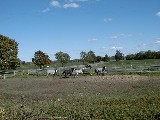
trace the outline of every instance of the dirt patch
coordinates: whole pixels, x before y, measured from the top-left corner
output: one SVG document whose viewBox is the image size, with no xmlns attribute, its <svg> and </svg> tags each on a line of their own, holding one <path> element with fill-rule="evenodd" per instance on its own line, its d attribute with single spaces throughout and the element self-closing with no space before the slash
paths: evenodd
<svg viewBox="0 0 160 120">
<path fill-rule="evenodd" d="M 85 77 L 75 78 L 75 80 L 84 80 L 84 79 L 88 81 L 98 81 L 96 82 L 105 81 L 111 81 L 126 82 L 136 81 L 143 80 L 148 80 L 151 78 L 147 76 L 132 75 L 109 75 L 107 76 L 91 76 Z M 71 78 L 70 78 L 68 79 L 73 79 Z"/>
<path fill-rule="evenodd" d="M 0 81 L 0 87 L 2 92 L 8 96 L 13 96 L 17 97 L 23 95 L 28 96 L 32 98 L 46 99 L 47 98 L 59 98 L 63 97 L 64 98 L 68 96 L 85 95 L 97 95 L 95 94 L 109 96 L 113 95 L 122 94 L 126 92 L 133 91 L 135 91 L 136 88 L 138 92 L 140 87 L 146 89 L 150 88 L 151 90 L 149 91 L 153 91 L 155 89 L 151 89 L 154 87 L 155 87 L 159 88 L 160 82 L 160 76 L 148 77 L 150 76 L 129 75 L 107 75 L 105 76 L 80 76 L 77 78 L 71 77 L 67 78 L 63 78 L 55 77 L 56 78 L 50 77 L 40 77 L 16 78 L 5 80 Z"/>
</svg>

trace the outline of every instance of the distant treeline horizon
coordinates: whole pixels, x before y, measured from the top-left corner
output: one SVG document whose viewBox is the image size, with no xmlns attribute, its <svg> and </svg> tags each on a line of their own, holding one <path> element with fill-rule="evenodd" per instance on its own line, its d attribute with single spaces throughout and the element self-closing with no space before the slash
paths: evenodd
<svg viewBox="0 0 160 120">
<path fill-rule="evenodd" d="M 160 51 L 153 51 L 149 50 L 147 51 L 141 51 L 137 53 L 131 54 L 129 54 L 123 57 L 125 61 L 126 60 L 138 60 L 153 59 L 160 59 Z M 106 53 L 105 57 L 99 56 L 97 56 L 97 60 L 94 62 L 107 61 L 105 60 L 103 59 L 105 58 L 107 54 Z M 108 56 L 107 62 L 108 61 L 113 60 L 115 60 L 115 55 L 113 56 Z M 75 62 L 73 61 L 82 62 L 82 59 L 81 58 L 77 59 L 79 58 L 70 60 L 71 61 Z M 22 63 L 32 63 L 32 61 L 22 61 Z M 58 60 L 54 60 L 51 62 L 58 62 Z"/>
</svg>

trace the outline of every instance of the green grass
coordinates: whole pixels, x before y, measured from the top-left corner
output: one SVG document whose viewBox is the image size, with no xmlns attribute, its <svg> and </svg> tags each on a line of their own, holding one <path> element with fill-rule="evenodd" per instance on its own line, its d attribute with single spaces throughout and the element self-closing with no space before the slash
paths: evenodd
<svg viewBox="0 0 160 120">
<path fill-rule="evenodd" d="M 113 79 L 100 80 L 106 77 L 101 77 L 91 76 L 93 77 L 86 76 L 82 76 L 79 78 L 74 79 L 66 78 L 68 79 L 63 79 L 48 77 L 41 77 L 33 76 L 13 78 L 8 79 L 4 80 L 0 80 L 0 108 L 4 110 L 0 112 L 0 119 L 5 118 L 10 120 L 14 119 L 32 120 L 43 117 L 52 119 L 56 119 L 56 117 L 63 119 L 86 119 L 84 120 L 93 119 L 97 119 L 116 120 L 121 119 L 128 120 L 139 119 L 144 120 L 149 120 L 153 119 L 156 115 L 160 113 L 160 77 L 154 76 L 140 77 L 139 81 L 132 81 L 133 78 L 129 78 L 131 81 L 126 81 L 121 78 L 127 78 L 127 76 L 120 75 L 120 77 L 108 76 L 108 78 L 115 78 Z"/>
<path fill-rule="evenodd" d="M 158 59 L 149 59 L 147 60 L 127 60 L 121 61 L 115 62 L 117 61 L 111 61 L 105 65 L 112 66 L 114 66 L 121 67 L 125 66 L 128 67 L 126 66 L 130 67 L 132 63 L 132 67 L 146 66 L 155 65 L 160 65 L 160 60 Z"/>
<path fill-rule="evenodd" d="M 141 120 L 154 120 L 155 116 L 160 113 L 160 72 L 139 72 L 115 71 L 109 73 L 108 78 L 110 79 L 102 80 L 105 76 L 100 77 L 92 76 L 81 76 L 80 78 L 70 79 L 71 78 L 63 79 L 59 79 L 59 76 L 54 77 L 38 76 L 29 76 L 26 74 L 20 74 L 15 77 L 11 77 L 6 79 L 7 80 L 0 79 L 0 119 L 3 120 L 7 119 L 10 120 L 34 120 L 40 118 L 48 119 L 52 120 L 59 119 L 79 119 L 90 120 L 94 119 L 117 120 L 132 120 L 136 119 Z M 148 66 L 155 65 L 160 65 L 160 60 L 131 60 L 129 61 L 118 61 L 120 62 L 112 61 L 98 64 L 98 67 L 106 66 L 110 68 L 115 67 L 122 67 L 120 68 L 131 67 L 138 67 L 142 66 L 147 68 Z M 39 68 L 33 64 L 28 65 L 22 65 L 20 70 L 37 69 Z M 132 76 L 139 75 L 144 79 L 132 81 Z M 78 65 L 83 64 L 80 62 L 72 62 L 65 65 L 67 66 Z M 62 65 L 59 63 L 55 63 L 50 65 L 52 67 L 59 67 Z M 130 75 L 131 81 L 125 81 L 126 75 Z M 121 76 L 117 78 L 113 75 Z"/>
</svg>

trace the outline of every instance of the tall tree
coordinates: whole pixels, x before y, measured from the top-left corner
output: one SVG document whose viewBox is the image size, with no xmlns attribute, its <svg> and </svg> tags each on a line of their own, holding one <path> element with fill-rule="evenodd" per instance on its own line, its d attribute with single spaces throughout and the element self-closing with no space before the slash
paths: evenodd
<svg viewBox="0 0 160 120">
<path fill-rule="evenodd" d="M 115 57 L 116 61 L 120 61 L 120 60 L 124 59 L 124 57 L 123 52 L 122 54 L 120 50 L 116 50 L 116 52 Z"/>
<path fill-rule="evenodd" d="M 49 65 L 51 62 L 51 60 L 50 60 L 48 55 L 47 55 L 43 52 L 39 50 L 40 51 L 35 52 L 34 57 L 33 59 L 32 57 L 32 62 L 36 65 L 40 67 L 41 70 L 42 68 L 43 67 L 46 65 Z"/>
<path fill-rule="evenodd" d="M 62 67 L 63 67 L 65 63 L 68 63 L 70 59 L 70 58 L 69 54 L 65 53 L 60 51 L 59 53 L 58 51 L 55 55 L 55 57 L 60 63 L 61 61 Z"/>
<path fill-rule="evenodd" d="M 0 36 L 0 69 L 3 70 L 15 69 L 20 66 L 20 59 L 18 57 L 18 44 L 15 40 L 11 39 L 8 37 L 1 35 Z"/>
<path fill-rule="evenodd" d="M 94 52 L 90 50 L 87 54 L 86 58 L 87 62 L 92 63 L 94 63 L 96 60 L 96 56 Z"/>
<path fill-rule="evenodd" d="M 80 58 L 83 62 L 83 64 L 84 64 L 87 54 L 85 51 L 82 51 L 80 54 Z"/>
</svg>

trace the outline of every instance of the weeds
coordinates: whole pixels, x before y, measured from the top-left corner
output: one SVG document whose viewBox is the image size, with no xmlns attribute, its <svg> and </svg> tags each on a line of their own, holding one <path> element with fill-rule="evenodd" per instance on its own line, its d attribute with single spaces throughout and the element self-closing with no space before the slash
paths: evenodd
<svg viewBox="0 0 160 120">
<path fill-rule="evenodd" d="M 82 119 L 87 120 L 96 119 L 115 120 L 122 119 L 126 120 L 139 119 L 139 120 L 143 119 L 150 120 L 155 118 L 158 117 L 160 109 L 160 97 L 158 96 L 142 96 L 142 97 L 134 99 L 130 99 L 126 98 L 127 99 L 121 98 L 99 98 L 95 97 L 94 99 L 84 98 L 81 99 L 77 98 L 69 99 L 56 103 L 52 101 L 49 102 L 44 104 L 42 108 L 37 106 L 39 108 L 35 108 L 35 104 L 32 106 L 21 105 L 17 106 L 12 106 L 12 108 L 7 108 L 5 111 L 4 109 L 0 111 L 1 118 L 2 120 L 6 119 L 11 120 L 15 119 L 20 120 L 33 120 L 42 118 L 51 119 Z M 40 100 L 35 103 L 40 105 Z"/>
</svg>

